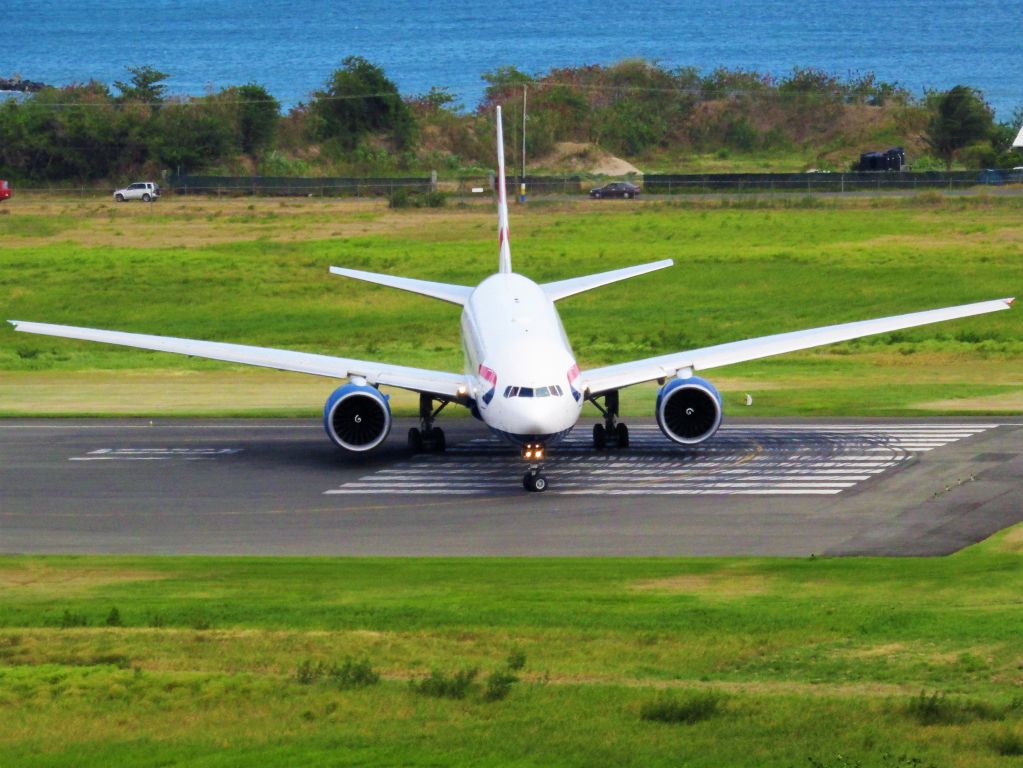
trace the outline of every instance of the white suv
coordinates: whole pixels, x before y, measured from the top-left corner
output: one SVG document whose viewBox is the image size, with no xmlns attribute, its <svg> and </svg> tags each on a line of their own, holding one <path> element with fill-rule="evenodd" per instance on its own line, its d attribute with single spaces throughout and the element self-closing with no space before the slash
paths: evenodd
<svg viewBox="0 0 1023 768">
<path fill-rule="evenodd" d="M 160 196 L 160 189 L 157 184 L 150 182 L 137 182 L 131 184 L 124 188 L 116 190 L 113 194 L 114 200 L 118 202 L 123 202 L 127 200 L 137 199 L 147 202 L 156 201 Z"/>
</svg>

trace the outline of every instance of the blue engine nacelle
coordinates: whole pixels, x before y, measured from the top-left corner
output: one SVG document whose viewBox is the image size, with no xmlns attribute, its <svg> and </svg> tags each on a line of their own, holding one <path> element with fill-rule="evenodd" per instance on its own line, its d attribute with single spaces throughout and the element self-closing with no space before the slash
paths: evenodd
<svg viewBox="0 0 1023 768">
<path fill-rule="evenodd" d="M 327 400 L 324 409 L 324 427 L 331 440 L 342 449 L 354 452 L 366 452 L 376 447 L 388 436 L 392 421 L 387 397 L 371 386 L 349 383 L 335 390 Z"/>
<path fill-rule="evenodd" d="M 670 439 L 681 444 L 697 444 L 711 437 L 718 429 L 722 420 L 722 399 L 715 387 L 709 382 L 698 377 L 673 379 L 659 390 L 656 401 L 656 418 L 661 431 Z"/>
</svg>

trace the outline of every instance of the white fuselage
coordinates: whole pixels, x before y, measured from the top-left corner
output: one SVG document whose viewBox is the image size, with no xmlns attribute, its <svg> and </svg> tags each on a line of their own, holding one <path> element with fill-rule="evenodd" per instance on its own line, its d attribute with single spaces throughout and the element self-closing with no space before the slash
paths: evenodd
<svg viewBox="0 0 1023 768">
<path fill-rule="evenodd" d="M 486 279 L 473 291 L 462 313 L 461 328 L 466 360 L 466 371 L 472 383 L 472 396 L 479 416 L 492 431 L 517 444 L 533 443 L 550 444 L 567 434 L 578 420 L 583 403 L 582 393 L 577 389 L 579 370 L 554 304 L 536 283 L 516 273 L 497 273 Z"/>
</svg>

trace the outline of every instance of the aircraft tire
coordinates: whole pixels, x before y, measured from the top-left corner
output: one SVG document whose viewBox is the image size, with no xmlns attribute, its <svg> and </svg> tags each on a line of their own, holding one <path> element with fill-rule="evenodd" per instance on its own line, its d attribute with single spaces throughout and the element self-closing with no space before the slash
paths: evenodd
<svg viewBox="0 0 1023 768">
<path fill-rule="evenodd" d="M 627 426 L 623 423 L 619 423 L 616 428 L 617 436 L 617 443 L 619 448 L 627 448 L 629 445 L 629 431 Z"/>
<path fill-rule="evenodd" d="M 547 489 L 548 483 L 545 476 L 539 473 L 533 473 L 527 471 L 523 477 L 523 485 L 524 489 L 530 492 L 542 492 Z"/>
<path fill-rule="evenodd" d="M 593 431 L 593 442 L 595 450 L 602 450 L 606 448 L 607 442 L 607 432 L 603 424 L 594 424 Z"/>
<path fill-rule="evenodd" d="M 430 430 L 431 448 L 432 451 L 438 453 L 444 453 L 446 450 L 446 439 L 444 431 L 440 427 L 435 427 Z"/>
<path fill-rule="evenodd" d="M 423 436 L 418 428 L 413 427 L 408 430 L 408 448 L 413 452 L 417 453 L 422 452 L 424 445 Z"/>
</svg>

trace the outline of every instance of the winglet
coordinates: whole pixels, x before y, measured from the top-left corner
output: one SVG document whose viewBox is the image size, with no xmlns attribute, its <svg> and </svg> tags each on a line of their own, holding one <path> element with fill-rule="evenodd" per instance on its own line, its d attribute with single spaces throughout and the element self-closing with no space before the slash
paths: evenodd
<svg viewBox="0 0 1023 768">
<path fill-rule="evenodd" d="M 501 108 L 499 105 L 496 109 L 496 144 L 498 164 L 498 176 L 497 183 L 499 227 L 499 273 L 512 273 L 509 237 L 509 230 L 507 200 L 507 188 L 506 184 L 502 116 Z"/>
</svg>

